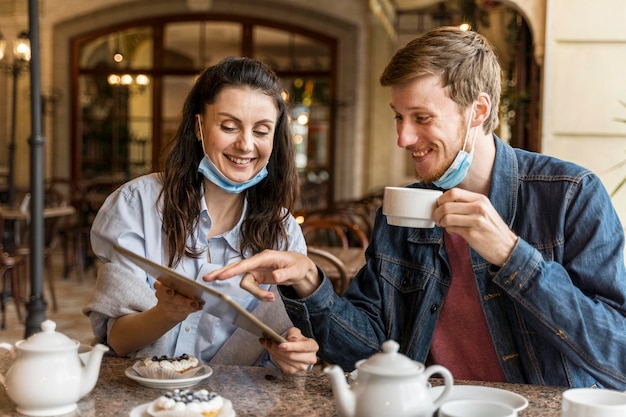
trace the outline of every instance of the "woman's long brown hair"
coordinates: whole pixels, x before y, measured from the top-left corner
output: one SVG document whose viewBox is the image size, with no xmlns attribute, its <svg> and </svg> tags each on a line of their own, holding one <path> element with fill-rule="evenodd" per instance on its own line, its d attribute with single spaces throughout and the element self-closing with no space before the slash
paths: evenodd
<svg viewBox="0 0 626 417">
<path fill-rule="evenodd" d="M 246 216 L 241 229 L 241 252 L 248 250 L 255 254 L 265 249 L 285 249 L 288 239 L 283 222 L 285 218 L 293 208 L 298 196 L 298 179 L 293 142 L 291 136 L 286 104 L 282 96 L 282 87 L 275 73 L 259 61 L 242 57 L 230 57 L 207 69 L 200 75 L 187 97 L 183 108 L 182 119 L 171 144 L 172 148 L 166 159 L 164 171 L 161 175 L 163 186 L 161 194 L 163 201 L 163 225 L 169 257 L 169 267 L 175 267 L 184 256 L 199 257 L 204 250 L 195 248 L 195 236 L 201 205 L 203 176 L 198 171 L 198 166 L 204 155 L 201 142 L 197 139 L 195 131 L 196 115 L 204 112 L 205 105 L 214 103 L 217 95 L 224 87 L 233 86 L 249 87 L 273 98 L 279 111 L 273 141 L 273 149 L 267 166 L 268 176 L 258 184 L 244 191 L 248 203 Z"/>
</svg>

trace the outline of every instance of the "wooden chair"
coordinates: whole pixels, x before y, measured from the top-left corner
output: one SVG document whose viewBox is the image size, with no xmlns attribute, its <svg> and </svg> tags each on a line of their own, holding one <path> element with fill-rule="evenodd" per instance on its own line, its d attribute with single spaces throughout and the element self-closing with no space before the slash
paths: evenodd
<svg viewBox="0 0 626 417">
<path fill-rule="evenodd" d="M 58 222 L 56 232 L 61 244 L 63 255 L 63 278 L 67 280 L 72 269 L 76 269 L 76 275 L 79 282 L 83 282 L 83 266 L 82 235 L 83 231 L 81 226 L 80 219 L 81 201 L 84 194 L 84 188 L 81 183 L 65 178 L 51 178 L 46 181 L 45 189 L 47 194 L 54 195 L 54 194 L 62 196 L 63 200 L 73 206 L 77 212 L 74 215 L 65 217 Z"/>
<path fill-rule="evenodd" d="M 82 271 L 93 267 L 95 276 L 96 257 L 91 250 L 90 237 L 91 226 L 96 216 L 98 211 L 107 197 L 121 185 L 121 182 L 113 180 L 111 181 L 100 180 L 93 181 L 85 185 L 80 203 L 79 216 L 79 226 L 80 230 L 77 242 L 79 254 L 80 270 Z"/>
<path fill-rule="evenodd" d="M 338 295 L 342 295 L 347 289 L 350 282 L 345 264 L 339 259 L 339 258 L 327 251 L 309 246 L 307 249 L 307 256 L 310 258 L 319 266 L 324 270 L 327 276 L 331 281 L 335 291 Z"/>
<path fill-rule="evenodd" d="M 302 230 L 308 245 L 317 246 L 341 246 L 345 249 L 356 246 L 360 247 L 364 250 L 367 248 L 369 241 L 368 235 L 362 230 L 361 226 L 343 218 L 339 215 L 329 215 L 325 216 L 317 215 L 306 216 L 301 226 Z"/>
<path fill-rule="evenodd" d="M 0 295 L 0 307 L 2 316 L 0 326 L 1 329 L 6 329 L 6 312 L 7 302 L 9 298 L 13 298 L 19 322 L 23 323 L 23 318 L 21 310 L 21 296 L 20 282 L 22 279 L 19 274 L 20 270 L 23 270 L 24 262 L 22 257 L 18 256 L 13 256 L 4 251 L 3 245 L 4 233 L 4 219 L 0 210 L 0 279 L 2 283 L 2 292 Z M 10 278 L 10 285 L 7 285 L 7 278 Z"/>
<path fill-rule="evenodd" d="M 58 311 L 58 305 L 56 296 L 54 270 L 52 262 L 52 256 L 58 244 L 59 239 L 58 226 L 61 219 L 57 217 L 44 219 L 44 274 L 48 285 L 48 289 L 52 303 L 52 308 L 54 312 Z M 68 204 L 64 195 L 54 189 L 45 189 L 44 194 L 44 205 L 47 207 L 60 207 Z M 25 259 L 26 264 L 27 276 L 30 276 L 29 265 L 29 259 L 31 252 L 29 241 L 17 248 L 16 253 Z"/>
<path fill-rule="evenodd" d="M 349 247 L 348 237 L 343 224 L 332 219 L 318 218 L 307 219 L 301 224 L 301 228 L 308 246 L 339 246 L 345 249 Z"/>
</svg>

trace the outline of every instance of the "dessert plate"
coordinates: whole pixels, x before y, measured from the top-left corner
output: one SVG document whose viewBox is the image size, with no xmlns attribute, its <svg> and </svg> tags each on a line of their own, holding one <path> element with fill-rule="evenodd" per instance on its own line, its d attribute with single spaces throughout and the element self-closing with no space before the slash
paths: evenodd
<svg viewBox="0 0 626 417">
<path fill-rule="evenodd" d="M 150 402 L 138 406 L 132 409 L 130 413 L 129 417 L 153 417 L 148 411 L 152 402 Z M 224 405 L 220 413 L 217 417 L 236 417 L 236 414 L 233 408 L 231 400 L 225 399 L 224 401 Z"/>
<path fill-rule="evenodd" d="M 192 377 L 188 378 L 172 379 L 154 379 L 142 377 L 134 370 L 132 366 L 127 368 L 125 371 L 126 376 L 144 386 L 151 388 L 168 389 L 185 388 L 193 386 L 197 384 L 201 381 L 211 376 L 213 372 L 212 368 L 207 365 L 203 364 L 199 365 L 201 369 Z"/>
<path fill-rule="evenodd" d="M 444 402 L 453 400 L 468 399 L 478 399 L 491 401 L 508 405 L 513 408 L 519 413 L 528 406 L 528 401 L 525 397 L 510 391 L 502 389 L 490 387 L 470 385 L 454 385 L 450 393 Z M 439 397 L 445 386 L 437 386 L 429 389 L 430 394 L 433 399 Z"/>
</svg>

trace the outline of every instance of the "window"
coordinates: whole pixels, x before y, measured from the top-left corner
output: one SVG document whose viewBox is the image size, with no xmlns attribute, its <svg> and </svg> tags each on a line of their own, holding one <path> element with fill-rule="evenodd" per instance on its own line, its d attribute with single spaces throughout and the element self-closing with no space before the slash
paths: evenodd
<svg viewBox="0 0 626 417">
<path fill-rule="evenodd" d="M 162 150 L 171 139 L 179 123 L 183 102 L 198 73 L 229 55 L 248 55 L 263 61 L 275 70 L 283 82 L 291 107 L 292 125 L 297 151 L 297 163 L 302 177 L 304 209 L 323 208 L 332 197 L 332 142 L 333 122 L 331 107 L 333 94 L 335 41 L 318 34 L 304 33 L 295 28 L 276 27 L 233 20 L 182 20 L 160 21 L 143 22 L 121 28 L 111 28 L 107 33 L 87 34 L 75 40 L 76 84 L 73 92 L 76 105 L 73 109 L 74 129 L 72 136 L 72 177 L 84 181 L 104 179 L 122 182 L 139 175 L 161 169 Z"/>
</svg>

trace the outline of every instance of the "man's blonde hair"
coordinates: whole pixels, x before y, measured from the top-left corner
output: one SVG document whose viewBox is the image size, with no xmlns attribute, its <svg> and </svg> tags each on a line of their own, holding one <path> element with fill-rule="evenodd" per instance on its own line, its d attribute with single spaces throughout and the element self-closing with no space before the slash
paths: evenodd
<svg viewBox="0 0 626 417">
<path fill-rule="evenodd" d="M 482 92 L 490 96 L 491 103 L 491 113 L 482 125 L 485 133 L 493 132 L 499 124 L 498 112 L 501 90 L 501 68 L 493 47 L 482 35 L 472 31 L 463 31 L 456 27 L 441 27 L 425 33 L 411 41 L 394 55 L 380 77 L 381 86 L 393 86 L 420 76 L 429 75 L 439 76 L 449 97 L 463 109 L 472 104 Z"/>
</svg>

